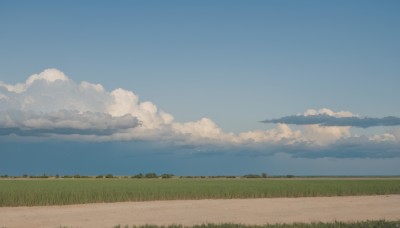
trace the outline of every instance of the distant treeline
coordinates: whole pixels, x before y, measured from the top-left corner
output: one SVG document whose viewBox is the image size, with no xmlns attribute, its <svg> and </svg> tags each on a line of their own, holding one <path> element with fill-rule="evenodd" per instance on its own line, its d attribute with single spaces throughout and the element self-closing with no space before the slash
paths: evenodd
<svg viewBox="0 0 400 228">
<path fill-rule="evenodd" d="M 50 178 L 55 179 L 62 178 L 69 179 L 67 178 L 74 179 L 82 178 L 111 179 L 113 178 L 118 179 L 130 179 L 128 178 L 137 179 L 149 179 L 153 178 L 162 179 L 168 179 L 173 178 L 177 179 L 181 178 L 194 179 L 212 179 L 212 178 L 216 179 L 218 178 L 233 179 L 238 178 L 236 179 L 244 178 L 248 179 L 257 178 L 392 178 L 399 178 L 400 176 L 306 176 L 284 175 L 268 175 L 267 173 L 255 174 L 248 174 L 239 176 L 231 175 L 216 175 L 212 176 L 196 175 L 178 176 L 173 174 L 166 173 L 159 175 L 153 172 L 151 173 L 140 173 L 133 175 L 129 176 L 113 175 L 114 174 L 97 175 L 93 176 L 76 174 L 72 175 L 49 175 L 45 174 L 39 175 L 29 175 L 25 174 L 20 176 L 10 175 L 0 175 L 0 179 L 6 179 L 29 178 L 34 178 L 43 179 Z"/>
<path fill-rule="evenodd" d="M 41 179 L 52 178 L 95 178 L 99 179 L 106 178 L 125 178 L 123 179 L 129 178 L 140 179 L 144 178 L 148 179 L 153 178 L 165 179 L 174 178 L 199 178 L 203 179 L 208 178 L 267 178 L 269 177 L 274 178 L 278 177 L 279 178 L 285 177 L 286 178 L 290 178 L 294 177 L 293 175 L 279 176 L 268 176 L 267 173 L 257 174 L 248 174 L 240 176 L 228 175 L 203 176 L 197 176 L 193 175 L 189 176 L 177 176 L 173 174 L 166 173 L 159 175 L 153 172 L 151 173 L 140 173 L 130 176 L 119 176 L 111 174 L 100 175 L 94 176 L 76 174 L 72 175 L 50 175 L 46 174 L 38 175 L 29 175 L 25 174 L 21 176 L 0 175 L 0 178 L 43 178 Z"/>
</svg>

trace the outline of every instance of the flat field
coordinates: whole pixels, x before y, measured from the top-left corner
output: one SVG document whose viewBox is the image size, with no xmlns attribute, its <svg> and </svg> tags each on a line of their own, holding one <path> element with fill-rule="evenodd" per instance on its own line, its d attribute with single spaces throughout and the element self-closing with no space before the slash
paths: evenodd
<svg viewBox="0 0 400 228">
<path fill-rule="evenodd" d="M 262 198 L 289 197 L 341 196 L 375 195 L 392 194 L 400 194 L 400 179 L 313 179 L 308 179 L 48 179 L 0 180 L 0 206 L 27 206 L 60 205 L 111 202 L 142 201 L 167 200 L 204 199 Z"/>
</svg>

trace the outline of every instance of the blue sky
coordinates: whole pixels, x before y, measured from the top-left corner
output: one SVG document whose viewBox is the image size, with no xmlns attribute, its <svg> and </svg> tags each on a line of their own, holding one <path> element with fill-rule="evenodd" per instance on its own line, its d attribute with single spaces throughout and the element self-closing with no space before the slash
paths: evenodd
<svg viewBox="0 0 400 228">
<path fill-rule="evenodd" d="M 93 174 L 110 171 L 122 174 L 155 170 L 159 172 L 175 172 L 181 174 L 240 174 L 254 172 L 268 172 L 274 174 L 325 175 L 400 174 L 400 128 L 395 124 L 363 128 L 347 126 L 332 126 L 260 123 L 259 121 L 284 118 L 299 115 L 306 118 L 327 117 L 341 119 L 399 117 L 400 77 L 400 29 L 400 4 L 395 1 L 131 1 L 0 1 L 0 114 L 0 142 L 7 159 L 0 161 L 0 173 L 16 173 L 43 172 L 64 173 L 85 172 Z M 82 159 L 67 159 L 68 153 L 81 154 Z M 33 153 L 39 158 L 39 163 L 28 164 Z M 144 127 L 136 127 L 136 121 L 143 122 Z M 70 148 L 52 153 L 58 147 Z M 64 160 L 63 167 L 53 164 Z M 32 81 L 26 82 L 29 77 L 36 74 Z M 130 169 L 129 162 L 138 168 Z"/>
</svg>

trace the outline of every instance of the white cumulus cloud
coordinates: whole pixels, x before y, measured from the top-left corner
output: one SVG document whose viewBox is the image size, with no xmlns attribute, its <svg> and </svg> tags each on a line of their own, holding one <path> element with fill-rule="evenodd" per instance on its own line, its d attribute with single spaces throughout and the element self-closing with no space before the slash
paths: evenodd
<svg viewBox="0 0 400 228">
<path fill-rule="evenodd" d="M 344 111 L 334 112 L 334 111 L 327 108 L 323 108 L 318 110 L 313 109 L 309 109 L 302 114 L 297 114 L 300 115 L 309 116 L 326 115 L 340 118 L 343 117 L 349 117 L 358 116 L 348 111 Z"/>
<path fill-rule="evenodd" d="M 141 102 L 134 92 L 119 88 L 108 93 L 101 84 L 94 84 L 84 81 L 78 84 L 71 80 L 62 72 L 56 69 L 47 69 L 40 73 L 32 75 L 23 83 L 11 85 L 0 82 L 1 99 L 0 104 L 2 135 L 12 134 L 23 135 L 43 135 L 43 133 L 59 135 L 69 135 L 73 134 L 85 136 L 80 139 L 99 140 L 132 140 L 136 139 L 157 140 L 171 140 L 178 143 L 193 144 L 234 144 L 287 141 L 292 142 L 301 138 L 300 132 L 293 132 L 288 125 L 279 124 L 276 129 L 239 133 L 224 132 L 215 122 L 208 118 L 183 123 L 174 121 L 174 116 L 158 108 L 154 103 L 147 101 Z"/>
<path fill-rule="evenodd" d="M 310 109 L 302 114 L 286 117 L 287 123 L 278 121 L 273 129 L 257 130 L 238 133 L 226 132 L 222 129 L 211 119 L 207 118 L 186 122 L 177 122 L 172 115 L 160 109 L 150 101 L 140 101 L 139 96 L 133 92 L 122 88 L 118 88 L 112 91 L 108 91 L 100 84 L 95 84 L 84 81 L 77 84 L 62 72 L 56 69 L 47 69 L 40 73 L 30 76 L 25 82 L 12 85 L 0 82 L 0 137 L 5 137 L 17 135 L 19 137 L 30 136 L 55 138 L 73 140 L 112 141 L 125 140 L 144 140 L 173 142 L 179 145 L 200 145 L 228 146 L 260 148 L 264 151 L 270 151 L 274 148 L 291 148 L 295 145 L 303 145 L 303 148 L 316 148 L 329 146 L 341 140 L 354 141 L 350 131 L 351 126 L 325 126 L 318 124 L 303 123 L 295 128 L 291 127 L 291 120 L 301 121 L 329 116 L 331 118 L 349 118 L 360 119 L 358 116 L 348 111 L 335 111 L 325 108 L 318 110 Z M 393 142 L 400 142 L 400 129 L 380 135 L 371 136 L 367 140 L 372 143 Z M 389 117 L 388 122 L 398 121 L 395 117 Z M 276 122 L 267 120 L 266 122 Z"/>
</svg>

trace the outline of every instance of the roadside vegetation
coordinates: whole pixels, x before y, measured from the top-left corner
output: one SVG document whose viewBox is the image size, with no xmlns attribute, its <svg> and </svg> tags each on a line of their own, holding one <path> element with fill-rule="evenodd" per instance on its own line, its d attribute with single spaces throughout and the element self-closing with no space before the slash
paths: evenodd
<svg viewBox="0 0 400 228">
<path fill-rule="evenodd" d="M 394 194 L 400 194 L 400 179 L 396 178 L 351 179 L 291 178 L 276 179 L 272 178 L 174 178 L 154 177 L 145 174 L 140 178 L 117 178 L 106 175 L 100 178 L 83 178 L 79 177 L 63 178 L 51 178 L 6 179 L 0 180 L 0 206 L 23 206 L 80 204 L 102 202 L 147 201 L 158 200 L 203 199 L 261 198 L 282 197 L 304 197 L 327 196 L 371 195 Z"/>
<path fill-rule="evenodd" d="M 305 223 L 283 224 L 256 225 L 231 224 L 207 224 L 191 226 L 174 225 L 164 226 L 149 225 L 137 226 L 130 226 L 126 225 L 124 226 L 118 225 L 113 228 L 176 228 L 396 228 L 400 227 L 400 221 L 394 221 L 378 220 L 376 221 L 372 221 L 350 222 L 338 222 L 338 221 L 330 223 L 324 223 L 320 222 L 316 223 Z"/>
</svg>

